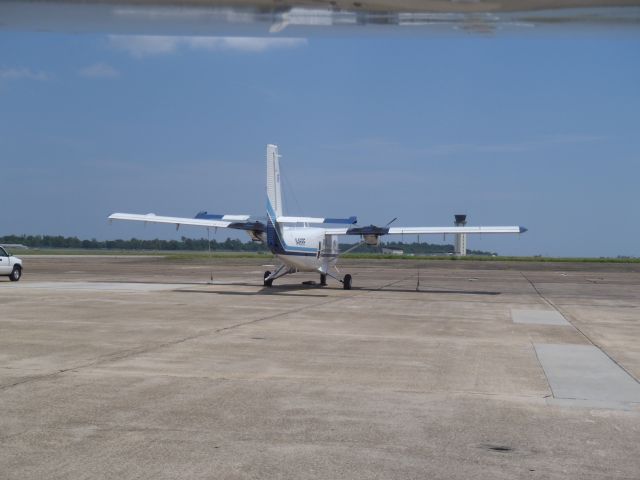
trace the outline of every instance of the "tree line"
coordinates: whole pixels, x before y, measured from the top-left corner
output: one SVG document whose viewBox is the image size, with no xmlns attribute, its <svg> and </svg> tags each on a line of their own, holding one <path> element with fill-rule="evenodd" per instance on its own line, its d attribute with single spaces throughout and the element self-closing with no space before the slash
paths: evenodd
<svg viewBox="0 0 640 480">
<path fill-rule="evenodd" d="M 179 240 L 163 240 L 159 239 L 145 240 L 134 238 L 126 240 L 122 239 L 112 240 L 82 239 L 75 237 L 54 236 L 46 235 L 7 235 L 0 238 L 0 244 L 21 244 L 30 248 L 60 248 L 106 250 L 150 250 L 173 251 L 206 251 L 209 247 L 209 242 L 206 238 L 194 239 L 183 237 Z M 252 242 L 246 243 L 236 239 L 228 238 L 224 241 L 210 240 L 211 250 L 224 251 L 267 251 L 264 245 Z"/>
<path fill-rule="evenodd" d="M 0 237 L 0 244 L 21 244 L 30 248 L 60 248 L 96 250 L 142 250 L 165 251 L 207 251 L 210 247 L 212 251 L 245 252 L 268 252 L 266 245 L 250 241 L 246 242 L 229 238 L 223 241 L 209 240 L 205 238 L 195 239 L 183 237 L 179 240 L 163 240 L 159 239 L 147 240 L 132 238 L 128 240 L 120 239 L 114 240 L 80 239 L 76 237 L 71 237 L 44 235 L 8 235 Z M 383 242 L 380 247 L 372 247 L 364 244 L 353 250 L 352 253 L 380 253 L 382 248 L 403 250 L 404 254 L 453 254 L 454 246 L 450 244 L 443 244 L 392 242 Z M 492 253 L 478 250 L 467 250 L 470 255 L 492 255 Z M 354 244 L 340 244 L 340 250 L 344 251 L 351 248 Z"/>
</svg>

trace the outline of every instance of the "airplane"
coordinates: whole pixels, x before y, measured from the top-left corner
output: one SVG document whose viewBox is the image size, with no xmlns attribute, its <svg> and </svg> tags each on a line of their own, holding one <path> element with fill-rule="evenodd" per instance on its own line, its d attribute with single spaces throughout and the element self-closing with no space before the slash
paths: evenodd
<svg viewBox="0 0 640 480">
<path fill-rule="evenodd" d="M 269 271 L 264 272 L 263 281 L 264 286 L 271 287 L 275 279 L 298 272 L 315 272 L 320 274 L 320 285 L 327 286 L 327 276 L 340 282 L 345 290 L 352 289 L 352 276 L 348 273 L 341 279 L 332 274 L 330 269 L 335 268 L 340 257 L 363 243 L 374 246 L 379 245 L 380 237 L 387 235 L 422 234 L 503 234 L 524 233 L 528 229 L 518 226 L 392 227 L 386 226 L 357 226 L 357 217 L 339 218 L 304 217 L 288 216 L 284 215 L 280 171 L 280 158 L 277 145 L 269 144 L 266 150 L 267 173 L 266 180 L 267 199 L 266 204 L 266 222 L 252 219 L 250 215 L 212 214 L 202 211 L 193 218 L 162 216 L 151 213 L 146 214 L 114 213 L 109 216 L 109 220 L 122 220 L 172 224 L 178 228 L 182 225 L 198 226 L 209 228 L 226 228 L 245 231 L 253 241 L 265 243 L 280 263 L 273 272 Z M 340 253 L 338 237 L 346 235 L 361 236 L 362 242 Z"/>
</svg>

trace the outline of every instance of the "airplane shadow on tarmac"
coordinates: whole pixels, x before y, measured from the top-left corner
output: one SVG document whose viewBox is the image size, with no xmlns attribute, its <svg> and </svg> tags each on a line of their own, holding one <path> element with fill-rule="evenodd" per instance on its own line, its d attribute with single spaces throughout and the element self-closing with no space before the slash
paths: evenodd
<svg viewBox="0 0 640 480">
<path fill-rule="evenodd" d="M 223 295 L 239 295 L 244 296 L 267 295 L 285 295 L 289 292 L 324 290 L 342 290 L 338 287 L 327 286 L 323 287 L 316 283 L 312 284 L 306 283 L 283 285 L 277 285 L 270 287 L 263 287 L 259 284 L 246 282 L 216 282 L 212 283 L 204 282 L 171 282 L 171 285 L 200 286 L 211 286 L 262 287 L 259 291 L 244 292 L 238 291 L 215 291 L 188 289 L 178 288 L 172 291 L 180 293 L 203 293 Z M 491 291 L 467 290 L 451 290 L 427 288 L 410 289 L 392 288 L 379 288 L 353 287 L 352 291 L 381 292 L 418 293 L 435 294 L 483 295 L 492 296 L 499 295 L 503 292 Z M 165 282 L 158 282 L 112 281 L 109 283 L 145 283 L 162 284 Z M 329 295 L 309 295 L 297 294 L 301 296 L 325 297 Z"/>
<path fill-rule="evenodd" d="M 178 289 L 173 291 L 180 293 L 200 293 L 224 295 L 254 296 L 259 295 L 288 295 L 288 293 L 296 293 L 297 296 L 322 297 L 327 297 L 330 295 L 309 294 L 307 295 L 298 293 L 300 291 L 314 291 L 327 289 L 334 290 L 332 287 L 322 287 L 318 285 L 299 284 L 301 285 L 281 285 L 269 287 L 264 287 L 257 291 L 216 291 L 185 289 Z M 353 287 L 351 291 L 378 292 L 421 293 L 430 294 L 483 295 L 493 296 L 502 294 L 502 292 L 491 291 L 465 290 L 422 289 L 377 288 Z M 259 285 L 248 283 L 216 283 L 209 286 L 245 286 L 258 287 Z"/>
</svg>

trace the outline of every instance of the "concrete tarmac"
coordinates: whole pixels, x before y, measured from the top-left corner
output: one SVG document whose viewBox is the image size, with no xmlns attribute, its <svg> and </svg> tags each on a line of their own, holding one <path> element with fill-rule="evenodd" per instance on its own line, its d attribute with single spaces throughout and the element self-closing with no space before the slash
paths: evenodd
<svg viewBox="0 0 640 480">
<path fill-rule="evenodd" d="M 67 256 L 27 256 L 23 280 L 15 284 L 0 278 L 0 479 L 515 479 L 640 479 L 640 264 L 558 264 L 428 261 L 347 261 L 340 270 L 354 276 L 354 290 L 344 291 L 335 281 L 326 287 L 300 285 L 303 280 L 318 280 L 312 273 L 283 277 L 269 289 L 262 286 L 262 274 L 272 259 L 216 259 L 202 263 L 150 257 Z"/>
</svg>

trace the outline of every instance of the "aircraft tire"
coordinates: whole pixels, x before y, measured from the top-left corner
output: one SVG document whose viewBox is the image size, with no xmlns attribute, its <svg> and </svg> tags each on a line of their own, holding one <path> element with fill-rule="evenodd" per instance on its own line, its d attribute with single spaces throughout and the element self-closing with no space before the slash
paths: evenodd
<svg viewBox="0 0 640 480">
<path fill-rule="evenodd" d="M 350 274 L 346 274 L 344 277 L 343 282 L 343 288 L 346 290 L 351 290 L 352 286 L 352 277 Z"/>
<path fill-rule="evenodd" d="M 320 285 L 322 286 L 326 286 L 327 284 L 327 275 L 325 274 L 321 274 L 320 277 Z"/>
<path fill-rule="evenodd" d="M 273 282 L 273 280 L 267 280 L 267 277 L 272 274 L 271 273 L 270 271 L 266 271 L 265 270 L 263 279 L 264 277 L 263 285 L 269 287 L 271 287 Z"/>
<path fill-rule="evenodd" d="M 20 266 L 16 265 L 11 273 L 9 277 L 11 281 L 19 281 L 22 275 L 22 270 Z"/>
</svg>

